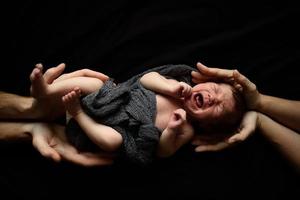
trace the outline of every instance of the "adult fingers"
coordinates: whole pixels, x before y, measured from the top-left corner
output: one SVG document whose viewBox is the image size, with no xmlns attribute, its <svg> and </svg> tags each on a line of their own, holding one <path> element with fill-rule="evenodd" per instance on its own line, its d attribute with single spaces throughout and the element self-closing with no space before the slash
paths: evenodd
<svg viewBox="0 0 300 200">
<path fill-rule="evenodd" d="M 50 68 L 45 72 L 43 76 L 46 82 L 46 83 L 51 84 L 55 79 L 61 75 L 65 68 L 65 64 L 63 63 L 59 64 L 58 66 Z"/>
<path fill-rule="evenodd" d="M 232 145 L 226 142 L 218 142 L 220 143 L 213 144 L 209 144 L 197 146 L 195 149 L 196 152 L 200 152 L 213 151 L 219 151 L 227 148 L 231 146 Z"/>
<path fill-rule="evenodd" d="M 197 146 L 201 145 L 205 145 L 210 144 L 208 142 L 199 137 L 194 137 L 191 143 L 193 145 Z"/>
<path fill-rule="evenodd" d="M 39 94 L 43 92 L 46 86 L 46 84 L 42 72 L 43 74 L 43 67 L 41 63 L 37 64 L 36 64 L 34 69 L 33 70 L 30 75 L 30 79 L 31 83 L 30 92 L 31 96 L 35 97 Z"/>
<path fill-rule="evenodd" d="M 201 63 L 199 61 L 197 64 L 197 67 L 199 71 L 194 71 L 191 73 L 192 77 L 192 81 L 195 83 L 200 83 L 210 81 L 224 81 L 229 83 L 233 85 L 234 81 L 233 76 L 233 70 L 216 68 L 211 68 L 207 67 Z"/>
<path fill-rule="evenodd" d="M 39 151 L 41 155 L 47 158 L 49 158 L 57 162 L 59 162 L 61 160 L 61 156 L 51 147 L 50 148 L 48 141 L 47 143 L 46 138 L 42 137 L 42 134 L 39 134 L 34 137 L 32 141 L 33 146 Z"/>
<path fill-rule="evenodd" d="M 213 80 L 213 78 L 209 76 L 206 76 L 198 72 L 194 71 L 191 72 L 192 80 L 194 83 L 200 83 L 207 82 L 211 80 Z"/>
<path fill-rule="evenodd" d="M 105 155 L 100 155 L 88 153 L 77 153 L 73 152 L 75 153 L 66 153 L 64 157 L 64 159 L 73 163 L 83 166 L 87 167 L 98 166 L 102 166 L 109 165 L 113 164 L 114 160 L 113 158 Z"/>
<path fill-rule="evenodd" d="M 79 154 L 85 155 L 87 157 L 96 157 L 100 158 L 98 157 L 105 158 L 109 158 L 113 159 L 116 158 L 116 153 L 101 151 L 103 152 L 95 152 L 97 153 L 89 152 L 82 152 Z"/>
<path fill-rule="evenodd" d="M 105 81 L 109 79 L 110 78 L 106 75 L 102 73 L 88 69 L 82 69 L 69 73 L 65 74 L 56 79 L 55 81 L 59 81 L 64 80 L 75 77 L 90 77 L 99 79 L 103 81 Z"/>
<path fill-rule="evenodd" d="M 233 70 L 226 69 L 214 68 L 210 68 L 206 66 L 199 62 L 198 61 L 197 66 L 198 70 L 204 75 L 212 77 L 221 78 L 229 79 L 230 78 L 233 76 Z"/>
<path fill-rule="evenodd" d="M 232 84 L 234 88 L 240 92 L 243 92 L 243 88 L 239 83 L 235 82 L 232 83 Z"/>
<path fill-rule="evenodd" d="M 235 133 L 237 134 L 231 136 L 228 140 L 229 143 L 232 143 L 246 140 L 251 134 L 255 131 L 257 122 L 257 113 L 253 111 L 247 111 L 244 115 L 239 128 L 238 133 Z"/>
<path fill-rule="evenodd" d="M 252 129 L 248 128 L 243 128 L 240 132 L 232 136 L 228 139 L 228 142 L 232 144 L 233 143 L 245 141 L 252 132 Z"/>
<path fill-rule="evenodd" d="M 236 70 L 235 69 L 233 73 L 234 79 L 235 81 L 242 86 L 243 90 L 256 90 L 256 85 L 253 83 L 246 77 L 240 73 Z"/>
</svg>

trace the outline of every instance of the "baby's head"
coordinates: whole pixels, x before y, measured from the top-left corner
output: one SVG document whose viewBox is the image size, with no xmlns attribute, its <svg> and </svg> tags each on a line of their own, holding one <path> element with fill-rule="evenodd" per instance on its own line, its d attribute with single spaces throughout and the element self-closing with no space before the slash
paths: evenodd
<svg viewBox="0 0 300 200">
<path fill-rule="evenodd" d="M 232 133 L 238 126 L 245 110 L 245 103 L 243 97 L 232 85 L 225 83 L 205 82 L 197 85 L 193 87 L 192 91 L 192 95 L 184 100 L 184 108 L 189 116 L 191 121 L 196 122 L 195 125 L 207 132 L 224 134 L 224 135 Z"/>
</svg>

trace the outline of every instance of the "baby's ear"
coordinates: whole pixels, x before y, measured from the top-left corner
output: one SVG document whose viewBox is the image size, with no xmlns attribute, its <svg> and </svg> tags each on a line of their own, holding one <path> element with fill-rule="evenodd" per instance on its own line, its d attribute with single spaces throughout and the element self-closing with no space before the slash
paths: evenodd
<svg viewBox="0 0 300 200">
<path fill-rule="evenodd" d="M 185 110 L 181 109 L 178 109 L 174 111 L 173 112 L 168 122 L 168 128 L 175 129 L 180 127 L 186 120 L 186 114 Z"/>
</svg>

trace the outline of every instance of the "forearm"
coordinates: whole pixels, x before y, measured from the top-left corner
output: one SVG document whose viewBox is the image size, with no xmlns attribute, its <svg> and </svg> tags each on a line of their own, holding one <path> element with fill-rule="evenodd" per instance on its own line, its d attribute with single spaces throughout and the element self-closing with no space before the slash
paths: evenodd
<svg viewBox="0 0 300 200">
<path fill-rule="evenodd" d="M 75 118 L 77 122 L 78 122 L 80 126 L 89 138 L 103 150 L 108 151 L 114 151 L 118 149 L 122 142 L 122 138 L 121 134 L 114 129 L 108 126 L 98 123 L 84 113 L 79 113 Z"/>
<path fill-rule="evenodd" d="M 142 85 L 146 88 L 157 93 L 168 95 L 170 95 L 172 88 L 172 83 L 175 83 L 170 81 L 173 81 L 168 79 L 156 72 L 151 72 L 146 74 L 140 79 Z"/>
<path fill-rule="evenodd" d="M 175 145 L 174 147 L 175 134 L 167 133 L 167 130 L 164 130 L 160 138 L 157 151 L 157 156 L 160 157 L 168 157 L 172 155 L 176 152 Z"/>
<path fill-rule="evenodd" d="M 265 138 L 267 138 L 271 143 L 275 145 L 278 149 L 296 168 L 300 173 L 300 134 L 278 123 L 267 116 L 259 113 L 258 116 L 258 128 Z"/>
<path fill-rule="evenodd" d="M 266 95 L 261 95 L 260 98 L 260 102 L 258 107 L 257 110 L 258 111 L 267 115 L 274 119 L 280 123 L 296 131 L 300 132 L 300 101 L 287 100 L 285 99 L 270 96 Z"/>
<path fill-rule="evenodd" d="M 32 128 L 31 123 L 13 122 L 0 122 L 0 140 L 10 141 L 19 140 L 30 140 L 31 138 L 31 133 L 30 135 Z"/>
<path fill-rule="evenodd" d="M 162 158 L 171 156 L 172 155 L 176 152 L 176 151 L 171 143 L 167 140 L 160 140 L 158 145 L 157 152 L 156 151 L 157 156 Z"/>
<path fill-rule="evenodd" d="M 33 102 L 33 98 L 31 97 L 26 97 L 8 93 L 2 92 L 0 92 L 0 100 L 1 98 L 0 105 L 0 119 L 30 119 L 34 118 L 34 113 L 32 109 L 31 109 Z"/>
</svg>

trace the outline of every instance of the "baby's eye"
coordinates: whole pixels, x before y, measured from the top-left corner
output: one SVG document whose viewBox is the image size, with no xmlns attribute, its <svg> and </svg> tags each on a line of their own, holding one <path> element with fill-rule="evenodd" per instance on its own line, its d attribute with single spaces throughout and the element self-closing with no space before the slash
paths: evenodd
<svg viewBox="0 0 300 200">
<path fill-rule="evenodd" d="M 223 110 L 224 109 L 223 104 L 218 104 L 220 105 L 216 106 L 217 108 L 216 109 L 218 114 L 221 114 Z"/>
<path fill-rule="evenodd" d="M 215 93 L 218 93 L 218 89 L 216 84 L 214 84 L 213 87 Z"/>
</svg>

